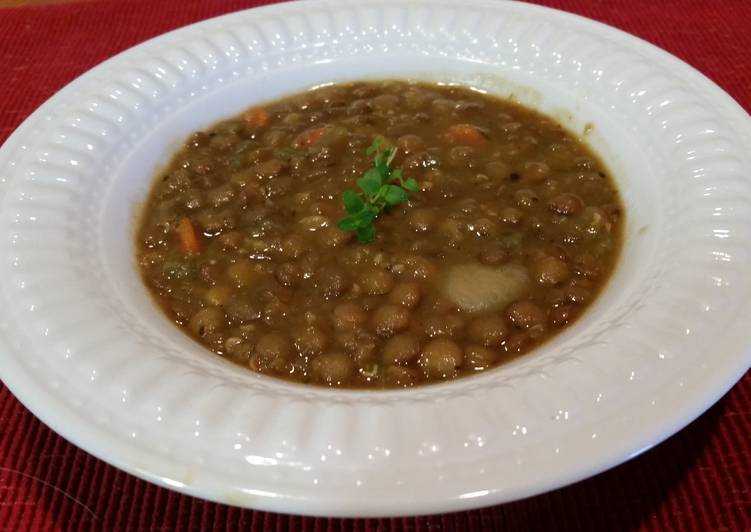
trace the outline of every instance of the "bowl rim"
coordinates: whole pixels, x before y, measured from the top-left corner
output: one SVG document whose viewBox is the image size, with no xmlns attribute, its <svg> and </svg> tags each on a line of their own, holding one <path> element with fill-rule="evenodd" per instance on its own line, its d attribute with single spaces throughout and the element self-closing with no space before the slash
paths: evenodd
<svg viewBox="0 0 751 532">
<path fill-rule="evenodd" d="M 216 486 L 186 484 L 179 486 L 169 482 L 170 478 L 155 472 L 160 470 L 136 466 L 109 449 L 119 449 L 123 444 L 119 437 L 101 431 L 80 421 L 78 413 L 62 404 L 49 408 L 57 399 L 39 378 L 13 363 L 7 352 L 13 340 L 4 330 L 0 338 L 4 345 L 0 375 L 7 387 L 39 418 L 61 435 L 101 459 L 146 480 L 193 495 L 221 502 L 272 510 L 321 515 L 403 515 L 414 512 L 427 513 L 461 509 L 524 497 L 540 492 L 539 484 L 532 483 L 500 496 L 490 488 L 486 494 L 469 497 L 456 496 L 452 498 L 432 501 L 423 500 L 413 508 L 413 501 L 392 501 L 386 509 L 377 504 L 343 507 L 314 496 L 305 497 L 281 496 L 277 493 L 256 493 L 252 499 L 232 500 Z M 740 325 L 725 329 L 723 344 L 727 351 L 737 353 L 737 357 L 723 358 L 720 370 L 707 372 L 705 368 L 698 368 L 693 371 L 703 382 L 702 388 L 665 396 L 663 409 L 673 411 L 672 417 L 659 423 L 647 422 L 638 430 L 639 436 L 592 457 L 588 467 L 564 471 L 546 482 L 545 490 L 559 487 L 607 469 L 642 452 L 671 435 L 703 412 L 725 393 L 748 369 L 751 359 L 748 339 Z M 175 37 L 216 27 L 239 16 L 261 17 L 265 15 L 283 16 L 312 5 L 334 8 L 336 2 L 313 2 L 306 1 L 266 6 L 202 21 L 151 39 L 100 64 L 70 83 L 34 112 L 7 140 L 0 151 L 0 168 L 5 167 L 12 152 L 19 150 L 24 141 L 60 101 L 76 93 L 78 86 L 115 68 L 135 50 L 147 50 L 169 42 Z M 658 58 L 691 78 L 697 84 L 695 88 L 734 113 L 740 128 L 751 132 L 751 121 L 745 111 L 722 90 L 696 70 L 656 47 L 603 24 L 548 8 L 524 4 L 501 7 L 492 2 L 476 0 L 471 3 L 474 9 L 500 9 L 531 14 L 567 21 L 573 20 L 650 58 Z M 737 323 L 743 323 L 742 317 L 751 318 L 751 302 L 745 301 L 737 307 Z M 371 398 L 373 391 L 346 391 L 348 395 Z M 352 3 L 353 9 L 376 4 L 370 0 Z M 406 7 L 425 6 L 427 2 L 404 2 Z M 454 2 L 431 3 L 438 9 L 444 6 L 456 6 Z M 413 395 L 412 390 L 380 393 L 395 393 L 400 396 Z M 342 391 L 332 394 L 326 389 L 325 394 L 339 397 Z M 452 389 L 454 382 L 439 386 Z M 388 7 L 402 2 L 386 2 Z"/>
</svg>

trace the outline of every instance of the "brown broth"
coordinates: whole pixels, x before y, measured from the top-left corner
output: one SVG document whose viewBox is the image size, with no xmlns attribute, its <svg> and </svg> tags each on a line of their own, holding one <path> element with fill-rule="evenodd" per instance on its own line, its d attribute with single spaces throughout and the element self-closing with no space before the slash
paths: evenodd
<svg viewBox="0 0 751 532">
<path fill-rule="evenodd" d="M 613 180 L 597 156 L 553 119 L 516 104 L 460 87 L 398 81 L 339 84 L 270 102 L 191 136 L 153 186 L 137 234 L 137 255 L 144 282 L 168 317 L 204 346 L 226 359 L 261 373 L 298 382 L 347 387 L 394 388 L 442 381 L 485 371 L 535 347 L 570 324 L 593 302 L 612 272 L 622 244 L 623 207 Z M 374 162 L 366 150 L 378 135 L 398 149 L 392 165 L 418 181 L 421 190 L 376 219 L 376 240 L 365 245 L 335 225 L 345 215 L 341 193 L 357 189 L 356 181 Z"/>
</svg>

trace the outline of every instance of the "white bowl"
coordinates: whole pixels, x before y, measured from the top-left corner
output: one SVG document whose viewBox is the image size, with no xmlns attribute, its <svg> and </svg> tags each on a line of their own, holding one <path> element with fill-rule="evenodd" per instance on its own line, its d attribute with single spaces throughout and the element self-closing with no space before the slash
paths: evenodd
<svg viewBox="0 0 751 532">
<path fill-rule="evenodd" d="M 274 511 L 345 516 L 398 515 L 456 510 L 508 501 L 565 485 L 627 460 L 672 434 L 713 404 L 750 365 L 751 267 L 751 119 L 715 85 L 677 59 L 624 33 L 582 18 L 526 4 L 476 0 L 459 2 L 367 1 L 317 1 L 276 5 L 217 18 L 161 36 L 107 61 L 67 86 L 25 121 L 0 151 L 0 295 L 0 376 L 27 407 L 61 435 L 100 458 L 149 481 L 214 501 Z M 463 83 L 518 100 L 553 115 L 582 136 L 603 156 L 619 183 L 627 209 L 626 243 L 621 264 L 604 294 L 580 321 L 537 351 L 481 376 L 411 390 L 380 392 L 318 389 L 265 378 L 220 360 L 183 335 L 154 307 L 138 276 L 133 253 L 134 214 L 155 173 L 187 134 L 260 101 L 335 80 L 404 77 Z"/>
</svg>

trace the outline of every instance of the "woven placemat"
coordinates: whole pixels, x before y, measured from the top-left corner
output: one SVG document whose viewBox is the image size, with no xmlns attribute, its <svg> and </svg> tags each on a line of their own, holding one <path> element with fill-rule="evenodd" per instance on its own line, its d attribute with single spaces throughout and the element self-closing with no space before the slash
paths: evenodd
<svg viewBox="0 0 751 532">
<path fill-rule="evenodd" d="M 751 378 L 749 374 L 721 401 L 691 425 L 656 448 L 618 468 L 569 487 L 526 500 L 475 511 L 427 517 L 363 520 L 315 519 L 244 510 L 207 502 L 162 489 L 114 469 L 63 440 L 30 414 L 4 386 L 0 385 L 0 530 L 147 530 L 358 531 L 362 532 L 496 530 L 751 530 Z M 101 61 L 148 38 L 201 19 L 269 2 L 178 0 L 143 1 L 104 0 L 68 4 L 0 9 L 0 141 L 4 141 L 26 116 L 62 86 Z M 736 98 L 747 110 L 751 108 L 751 2 L 741 0 L 712 1 L 654 0 L 549 0 L 542 3 L 591 17 L 621 28 L 661 46 L 701 70 Z"/>
</svg>

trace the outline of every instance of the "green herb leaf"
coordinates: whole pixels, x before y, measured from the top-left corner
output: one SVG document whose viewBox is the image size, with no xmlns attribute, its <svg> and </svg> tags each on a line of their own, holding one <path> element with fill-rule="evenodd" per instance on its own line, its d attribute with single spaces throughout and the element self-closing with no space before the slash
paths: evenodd
<svg viewBox="0 0 751 532">
<path fill-rule="evenodd" d="M 348 216 L 341 219 L 337 224 L 338 229 L 345 231 L 353 231 L 357 229 L 360 225 L 360 220 L 353 216 Z"/>
<path fill-rule="evenodd" d="M 345 209 L 348 214 L 355 214 L 361 212 L 365 206 L 364 202 L 355 192 L 351 191 L 345 191 L 342 196 L 343 202 Z"/>
<path fill-rule="evenodd" d="M 373 141 L 371 145 L 371 146 L 366 149 L 366 154 L 368 155 L 372 155 L 377 152 L 384 142 L 384 139 L 381 137 L 376 137 Z"/>
<path fill-rule="evenodd" d="M 371 223 L 367 225 L 359 228 L 356 231 L 358 239 L 361 243 L 367 243 L 371 242 L 375 240 L 376 230 L 374 224 Z"/>
<path fill-rule="evenodd" d="M 387 185 L 385 192 L 383 196 L 386 202 L 389 206 L 393 206 L 403 202 L 407 200 L 408 196 L 406 191 L 399 186 L 391 185 Z"/>
<path fill-rule="evenodd" d="M 397 152 L 396 148 L 390 148 L 386 150 L 385 149 L 386 161 L 386 165 L 389 166 L 392 164 L 393 160 L 395 157 Z"/>
<path fill-rule="evenodd" d="M 396 148 L 387 145 L 382 137 L 376 137 L 371 145 L 366 151 L 366 155 L 373 155 L 373 167 L 369 169 L 356 182 L 361 192 L 345 191 L 342 196 L 343 205 L 348 215 L 338 221 L 337 227 L 344 231 L 355 231 L 360 242 L 365 243 L 372 242 L 376 236 L 376 230 L 374 222 L 383 210 L 407 201 L 409 194 L 419 191 L 419 184 L 412 178 L 403 181 L 401 169 L 391 169 L 392 164 L 397 152 Z"/>
<path fill-rule="evenodd" d="M 382 176 L 389 176 L 389 167 L 387 162 L 386 162 L 384 153 L 382 152 L 377 155 L 374 162 L 376 171 Z"/>
<path fill-rule="evenodd" d="M 189 276 L 193 271 L 192 265 L 189 261 L 176 259 L 172 260 L 168 259 L 162 264 L 162 271 L 164 275 L 174 279 L 181 279 Z"/>
<path fill-rule="evenodd" d="M 408 178 L 408 179 L 404 181 L 402 185 L 407 191 L 412 192 L 418 192 L 419 190 L 419 186 L 416 180 L 412 178 Z"/>
<path fill-rule="evenodd" d="M 357 184 L 366 194 L 371 195 L 377 194 L 382 185 L 382 177 L 380 172 L 377 169 L 373 168 L 367 171 L 361 178 L 357 180 Z"/>
<path fill-rule="evenodd" d="M 283 148 L 276 149 L 274 153 L 276 157 L 287 160 L 301 159 L 306 157 L 306 152 L 289 147 L 283 147 Z"/>
<path fill-rule="evenodd" d="M 366 224 L 370 223 L 375 220 L 380 210 L 374 206 L 370 205 L 371 206 L 367 206 L 365 210 L 359 214 L 359 218 L 362 224 Z"/>
<path fill-rule="evenodd" d="M 233 151 L 234 154 L 239 154 L 248 150 L 249 148 L 254 147 L 257 143 L 253 140 L 245 140 L 238 143 Z"/>
</svg>

